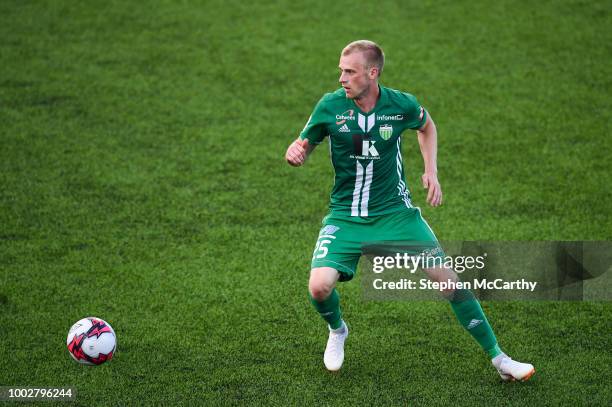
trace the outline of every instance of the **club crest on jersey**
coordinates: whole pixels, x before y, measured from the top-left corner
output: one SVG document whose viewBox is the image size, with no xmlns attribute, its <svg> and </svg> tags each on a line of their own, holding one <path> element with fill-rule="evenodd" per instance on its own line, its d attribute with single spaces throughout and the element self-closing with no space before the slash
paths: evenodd
<svg viewBox="0 0 612 407">
<path fill-rule="evenodd" d="M 392 137 L 393 133 L 393 127 L 388 124 L 384 124 L 386 125 L 381 125 L 379 128 L 379 133 L 382 139 L 384 140 L 388 140 Z"/>
</svg>

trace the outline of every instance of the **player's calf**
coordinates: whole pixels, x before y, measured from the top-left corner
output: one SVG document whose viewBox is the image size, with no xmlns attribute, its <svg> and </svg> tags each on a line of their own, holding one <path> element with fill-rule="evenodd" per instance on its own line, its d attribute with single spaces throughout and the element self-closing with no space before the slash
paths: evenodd
<svg viewBox="0 0 612 407">
<path fill-rule="evenodd" d="M 339 296 L 337 291 L 334 287 L 339 277 L 338 271 L 330 267 L 312 268 L 309 283 L 309 294 L 311 302 L 317 311 L 328 324 L 331 329 L 338 329 L 342 324 L 341 313 L 339 303 Z"/>
</svg>

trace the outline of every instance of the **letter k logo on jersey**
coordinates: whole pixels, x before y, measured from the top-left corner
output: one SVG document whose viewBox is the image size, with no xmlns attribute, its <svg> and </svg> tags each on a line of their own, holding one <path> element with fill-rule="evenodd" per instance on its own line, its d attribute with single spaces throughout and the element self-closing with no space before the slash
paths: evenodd
<svg viewBox="0 0 612 407">
<path fill-rule="evenodd" d="M 367 140 L 363 140 L 362 143 L 362 155 L 365 156 L 369 156 L 376 157 L 380 155 L 374 146 L 375 141 Z"/>
</svg>

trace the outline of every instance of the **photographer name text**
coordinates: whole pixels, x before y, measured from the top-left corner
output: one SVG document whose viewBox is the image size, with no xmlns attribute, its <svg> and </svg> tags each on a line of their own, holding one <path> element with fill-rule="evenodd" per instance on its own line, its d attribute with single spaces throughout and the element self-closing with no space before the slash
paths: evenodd
<svg viewBox="0 0 612 407">
<path fill-rule="evenodd" d="M 385 281 L 379 278 L 373 280 L 373 288 L 379 290 L 436 290 L 440 291 L 466 289 L 504 290 L 528 290 L 534 292 L 538 282 L 534 282 L 523 279 L 510 281 L 499 279 L 490 280 L 484 279 L 475 279 L 472 281 L 452 281 L 452 280 L 436 282 L 428 279 L 420 279 L 418 282 L 404 278 L 396 281 Z"/>
</svg>

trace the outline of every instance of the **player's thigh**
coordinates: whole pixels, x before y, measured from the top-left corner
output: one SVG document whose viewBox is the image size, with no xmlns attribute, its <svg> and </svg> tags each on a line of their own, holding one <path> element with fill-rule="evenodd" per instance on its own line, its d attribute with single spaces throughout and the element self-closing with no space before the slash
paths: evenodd
<svg viewBox="0 0 612 407">
<path fill-rule="evenodd" d="M 437 245 L 438 241 L 432 229 L 422 216 L 419 208 L 405 208 L 407 209 L 382 216 L 376 225 L 376 234 L 377 240 L 384 241 L 422 242 Z"/>
<path fill-rule="evenodd" d="M 376 223 L 376 238 L 380 242 L 376 247 L 376 251 L 386 256 L 393 256 L 397 254 L 406 254 L 420 258 L 419 263 L 422 268 L 431 270 L 430 278 L 434 280 L 452 278 L 453 271 L 443 268 L 445 254 L 433 231 L 422 216 L 419 208 L 405 208 L 407 209 L 382 216 Z"/>
<path fill-rule="evenodd" d="M 330 221 L 322 227 L 317 239 L 313 253 L 311 264 L 311 269 L 326 268 L 331 268 L 336 270 L 338 274 L 338 281 L 346 281 L 350 280 L 354 277 L 361 252 L 361 243 L 359 240 L 360 231 L 358 230 L 359 226 L 352 225 L 348 222 Z"/>
</svg>

